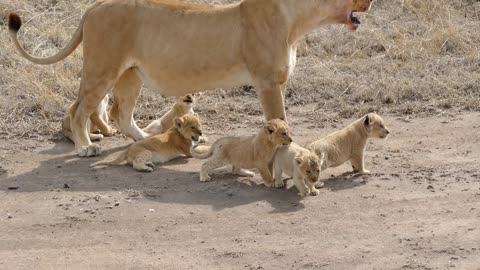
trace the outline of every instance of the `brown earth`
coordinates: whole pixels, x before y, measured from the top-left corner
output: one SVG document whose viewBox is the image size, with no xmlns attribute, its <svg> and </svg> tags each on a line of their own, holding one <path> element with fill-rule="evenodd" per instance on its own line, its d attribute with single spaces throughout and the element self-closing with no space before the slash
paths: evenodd
<svg viewBox="0 0 480 270">
<path fill-rule="evenodd" d="M 197 176 L 202 161 L 181 159 L 159 167 L 151 174 L 139 173 L 126 166 L 95 170 L 87 166 L 99 158 L 81 159 L 72 152 L 73 146 L 68 141 L 44 142 L 16 138 L 0 142 L 0 269 L 311 269 L 480 269 L 480 113 L 464 113 L 459 115 L 441 115 L 423 118 L 385 117 L 392 134 L 387 140 L 372 140 L 368 146 L 366 164 L 373 174 L 367 177 L 341 176 L 349 167 L 345 165 L 325 172 L 322 177 L 329 178 L 319 196 L 300 199 L 293 186 L 286 190 L 267 189 L 257 177 L 251 180 L 222 173 L 215 175 L 213 182 L 200 183 Z M 296 140 L 301 143 L 323 136 L 351 120 L 320 128 L 307 119 L 290 118 Z M 130 142 L 119 136 L 101 141 L 107 154 Z M 256 127 L 250 124 L 235 124 L 224 128 L 228 134 L 253 132 Z M 220 134 L 209 134 L 211 141 Z M 260 121 L 258 115 L 251 122 Z"/>
</svg>

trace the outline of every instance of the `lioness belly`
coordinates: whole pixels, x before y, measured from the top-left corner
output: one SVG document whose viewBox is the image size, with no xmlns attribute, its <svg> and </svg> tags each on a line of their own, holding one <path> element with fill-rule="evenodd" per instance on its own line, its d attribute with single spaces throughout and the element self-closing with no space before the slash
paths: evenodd
<svg viewBox="0 0 480 270">
<path fill-rule="evenodd" d="M 222 69 L 207 68 L 203 69 L 199 68 L 198 69 L 184 68 L 186 69 L 168 67 L 152 72 L 139 66 L 138 72 L 147 87 L 152 90 L 166 96 L 176 96 L 188 94 L 205 90 L 221 88 L 231 88 L 249 84 L 251 84 L 251 76 L 245 66 L 239 66 Z"/>
</svg>

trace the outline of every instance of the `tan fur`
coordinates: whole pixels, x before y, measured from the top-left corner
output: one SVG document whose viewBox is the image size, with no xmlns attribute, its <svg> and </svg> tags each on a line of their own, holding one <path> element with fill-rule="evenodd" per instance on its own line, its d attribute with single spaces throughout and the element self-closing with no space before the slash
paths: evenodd
<svg viewBox="0 0 480 270">
<path fill-rule="evenodd" d="M 356 173 L 367 174 L 371 173 L 364 168 L 364 153 L 366 145 L 368 139 L 373 137 L 384 138 L 388 136 L 389 132 L 384 125 L 383 119 L 377 113 L 370 113 L 357 120 L 342 130 L 335 132 L 322 139 L 309 144 L 307 147 L 318 155 L 324 155 L 325 160 L 322 169 L 338 166 L 350 160 L 354 172 Z"/>
<path fill-rule="evenodd" d="M 273 179 L 269 165 L 274 155 L 277 146 L 281 145 L 288 146 L 292 141 L 287 123 L 279 119 L 274 119 L 267 122 L 257 135 L 236 137 L 224 137 L 219 139 L 211 146 L 198 146 L 191 152 L 195 158 L 202 159 L 210 158 L 201 166 L 200 181 L 204 182 L 210 180 L 210 174 L 216 169 L 227 165 L 231 165 L 234 173 L 244 176 L 253 176 L 254 174 L 246 169 L 258 169 L 266 186 L 271 187 L 273 184 Z"/>
<path fill-rule="evenodd" d="M 192 115 L 188 114 L 178 118 L 174 118 L 172 127 L 165 133 L 153 136 L 135 143 L 125 150 L 112 155 L 104 160 L 91 164 L 92 167 L 107 165 L 119 165 L 125 162 L 132 165 L 137 171 L 149 172 L 153 171 L 154 163 L 164 163 L 183 155 L 188 157 L 192 156 L 190 152 L 192 145 L 192 140 L 196 142 L 202 134 L 200 121 L 197 115 Z"/>
<path fill-rule="evenodd" d="M 38 64 L 50 64 L 66 58 L 83 40 L 84 63 L 81 87 L 78 98 L 71 111 L 71 127 L 77 153 L 81 156 L 92 156 L 100 154 L 100 147 L 89 140 L 86 124 L 88 119 L 102 99 L 112 88 L 118 104 L 119 129 L 139 141 L 148 135 L 140 130 L 133 119 L 133 112 L 143 81 L 152 89 L 166 96 L 178 96 L 207 89 L 228 88 L 249 84 L 254 85 L 267 120 L 277 118 L 286 119 L 284 101 L 287 81 L 295 66 L 297 42 L 305 35 L 323 25 L 336 23 L 348 25 L 352 30 L 357 28 L 351 17 L 352 11 L 364 12 L 370 8 L 371 0 L 245 0 L 238 3 L 218 6 L 181 3 L 170 0 L 100 0 L 87 10 L 69 44 L 56 55 L 42 59 L 28 55 L 16 39 L 20 18 L 15 15 L 9 16 L 15 19 L 11 24 L 10 33 L 16 49 L 27 59 Z"/>
<path fill-rule="evenodd" d="M 288 147 L 278 147 L 274 159 L 274 165 L 275 187 L 280 188 L 285 186 L 282 177 L 282 172 L 293 178 L 294 183 L 302 196 L 310 195 L 315 196 L 319 194 L 319 192 L 315 187 L 319 179 L 319 175 L 323 160 L 323 155 L 321 159 L 314 153 L 292 142 Z"/>
<path fill-rule="evenodd" d="M 95 141 L 101 140 L 104 136 L 109 137 L 113 136 L 117 131 L 109 126 L 109 118 L 107 113 L 107 109 L 109 98 L 108 94 L 97 107 L 96 111 L 92 114 L 90 118 L 87 122 L 87 129 L 89 132 L 89 136 L 90 140 Z M 70 105 L 69 109 L 65 115 L 62 124 L 62 131 L 64 136 L 73 142 L 73 135 L 71 129 L 70 119 L 70 115 L 69 111 L 71 107 Z M 101 133 L 96 133 L 99 131 Z"/>
</svg>

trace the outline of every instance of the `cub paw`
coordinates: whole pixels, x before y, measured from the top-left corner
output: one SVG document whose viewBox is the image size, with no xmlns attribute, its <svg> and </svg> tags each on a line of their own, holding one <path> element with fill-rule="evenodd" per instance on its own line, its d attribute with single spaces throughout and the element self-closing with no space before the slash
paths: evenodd
<svg viewBox="0 0 480 270">
<path fill-rule="evenodd" d="M 153 168 L 148 166 L 144 166 L 146 167 L 139 168 L 135 168 L 137 171 L 142 172 L 149 173 L 153 171 Z"/>
<path fill-rule="evenodd" d="M 325 185 L 325 183 L 321 181 L 319 183 L 318 181 L 315 185 L 315 188 L 323 188 Z"/>
<path fill-rule="evenodd" d="M 146 162 L 145 165 L 153 169 L 154 169 L 155 165 L 151 162 Z"/>
<path fill-rule="evenodd" d="M 320 192 L 318 191 L 320 190 L 315 189 L 311 190 L 310 195 L 311 196 L 315 196 L 319 195 Z"/>
<path fill-rule="evenodd" d="M 77 154 L 81 157 L 90 157 L 97 156 L 101 154 L 101 148 L 99 145 L 95 144 L 89 144 L 91 145 L 81 147 L 77 149 Z"/>
<path fill-rule="evenodd" d="M 209 182 L 211 179 L 211 177 L 207 175 L 205 176 L 200 176 L 200 181 L 203 182 Z"/>
<path fill-rule="evenodd" d="M 279 188 L 284 188 L 285 186 L 285 182 L 284 184 L 283 180 L 281 181 L 275 181 L 274 186 L 274 187 Z"/>
</svg>

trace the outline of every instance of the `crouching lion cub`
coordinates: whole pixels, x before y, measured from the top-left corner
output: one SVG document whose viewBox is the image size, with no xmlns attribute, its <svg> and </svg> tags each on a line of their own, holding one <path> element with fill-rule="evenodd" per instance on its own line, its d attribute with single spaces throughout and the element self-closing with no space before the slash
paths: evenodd
<svg viewBox="0 0 480 270">
<path fill-rule="evenodd" d="M 154 167 L 154 163 L 164 163 L 183 155 L 191 157 L 190 150 L 192 146 L 192 140 L 197 141 L 202 134 L 200 121 L 197 115 L 192 115 L 188 114 L 178 118 L 174 118 L 172 127 L 165 133 L 147 138 L 132 144 L 129 148 L 125 150 L 112 155 L 104 160 L 91 164 L 90 167 L 106 165 L 119 165 L 125 162 L 132 165 L 136 170 L 146 172 L 152 172 Z"/>
<path fill-rule="evenodd" d="M 375 113 L 370 113 L 359 119 L 340 131 L 335 132 L 322 139 L 307 145 L 307 148 L 314 152 L 319 156 L 324 155 L 324 161 L 322 169 L 338 166 L 350 160 L 354 173 L 369 174 L 370 172 L 364 168 L 364 153 L 366 145 L 368 139 L 373 137 L 384 138 L 388 136 L 389 132 L 385 126 L 382 118 L 374 112 Z"/>
<path fill-rule="evenodd" d="M 315 196 L 319 194 L 319 192 L 315 187 L 319 179 L 319 175 L 323 160 L 323 156 L 319 157 L 314 153 L 292 142 L 289 147 L 280 147 L 278 148 L 274 158 L 274 165 L 275 187 L 284 187 L 284 183 L 282 177 L 282 173 L 284 173 L 291 177 L 293 177 L 294 183 L 302 196 L 310 195 Z"/>
<path fill-rule="evenodd" d="M 211 179 L 209 175 L 216 169 L 228 165 L 232 165 L 233 173 L 245 176 L 253 176 L 254 173 L 245 169 L 258 169 L 264 182 L 267 187 L 273 187 L 273 178 L 268 164 L 272 161 L 276 149 L 278 145 L 288 146 L 292 141 L 288 125 L 285 121 L 278 119 L 274 119 L 267 122 L 257 135 L 236 137 L 226 137 L 218 139 L 212 146 L 199 146 L 193 149 L 192 154 L 195 158 L 202 159 L 210 158 L 202 165 L 200 175 L 200 181 L 205 182 Z"/>
<path fill-rule="evenodd" d="M 105 137 L 109 137 L 113 136 L 116 132 L 116 130 L 111 128 L 108 123 L 109 119 L 107 109 L 109 98 L 107 94 L 97 107 L 94 113 L 92 114 L 87 122 L 87 128 L 89 135 L 90 140 L 95 141 L 101 140 Z M 71 130 L 71 118 L 68 110 L 63 120 L 62 125 L 62 131 L 64 136 L 73 142 L 74 141 L 73 134 Z M 94 133 L 99 130 L 100 134 Z M 71 105 L 69 109 L 71 111 Z"/>
</svg>

